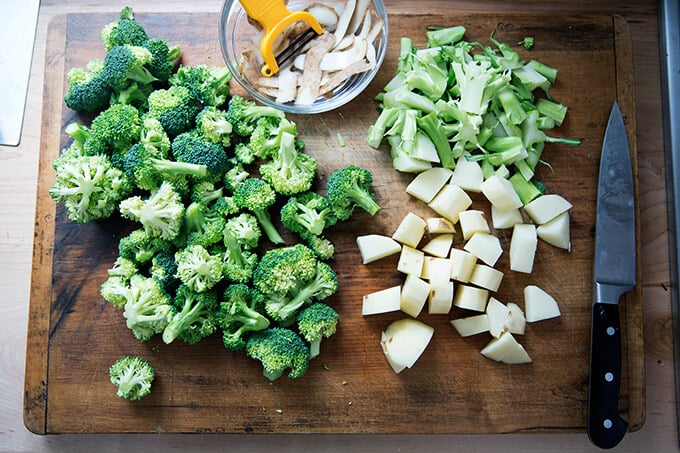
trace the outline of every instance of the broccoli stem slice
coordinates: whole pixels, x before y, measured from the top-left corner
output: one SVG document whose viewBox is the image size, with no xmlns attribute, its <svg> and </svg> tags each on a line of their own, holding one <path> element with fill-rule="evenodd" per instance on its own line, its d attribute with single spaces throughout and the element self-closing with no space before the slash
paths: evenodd
<svg viewBox="0 0 680 453">
<path fill-rule="evenodd" d="M 442 166 L 451 169 L 455 167 L 456 163 L 456 157 L 452 151 L 450 144 L 442 127 L 441 122 L 436 114 L 437 113 L 430 113 L 419 118 L 417 121 L 418 126 L 428 135 L 434 144 Z"/>
</svg>

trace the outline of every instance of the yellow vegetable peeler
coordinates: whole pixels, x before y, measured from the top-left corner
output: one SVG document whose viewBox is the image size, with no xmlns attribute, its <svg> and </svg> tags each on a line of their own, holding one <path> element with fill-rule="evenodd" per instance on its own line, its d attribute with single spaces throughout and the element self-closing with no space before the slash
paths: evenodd
<svg viewBox="0 0 680 453">
<path fill-rule="evenodd" d="M 260 42 L 260 51 L 264 61 L 264 65 L 261 71 L 264 76 L 270 77 L 278 72 L 281 65 L 293 56 L 317 35 L 321 35 L 323 31 L 319 23 L 311 13 L 304 11 L 291 12 L 285 5 L 283 0 L 239 0 L 249 17 L 262 25 L 264 29 L 264 34 Z M 289 26 L 298 22 L 303 22 L 311 27 L 298 37 L 277 56 L 273 55 L 273 45 L 277 37 Z"/>
</svg>

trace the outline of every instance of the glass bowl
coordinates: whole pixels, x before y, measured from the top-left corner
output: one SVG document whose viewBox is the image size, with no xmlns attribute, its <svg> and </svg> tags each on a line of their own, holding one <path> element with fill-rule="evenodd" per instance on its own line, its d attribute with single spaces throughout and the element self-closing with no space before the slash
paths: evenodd
<svg viewBox="0 0 680 453">
<path fill-rule="evenodd" d="M 375 50 L 375 66 L 367 71 L 352 75 L 334 89 L 325 95 L 320 95 L 310 104 L 299 104 L 294 101 L 278 102 L 276 96 L 263 85 L 274 83 L 267 80 L 254 65 L 248 70 L 244 70 L 243 55 L 250 50 L 251 58 L 261 65 L 262 60 L 259 50 L 259 43 L 262 33 L 248 17 L 239 0 L 225 0 L 222 6 L 219 33 L 220 46 L 225 61 L 234 78 L 250 96 L 263 104 L 273 106 L 287 112 L 301 114 L 321 113 L 335 109 L 349 102 L 361 93 L 374 78 L 383 62 L 387 48 L 388 27 L 387 14 L 382 0 L 371 0 L 369 7 L 372 17 L 372 25 L 379 24 L 378 17 L 383 21 L 379 34 L 373 43 Z M 286 6 L 291 11 L 300 11 L 313 4 L 319 5 L 319 0 L 289 0 Z M 343 5 L 346 0 L 330 0 L 322 3 L 327 6 Z"/>
</svg>

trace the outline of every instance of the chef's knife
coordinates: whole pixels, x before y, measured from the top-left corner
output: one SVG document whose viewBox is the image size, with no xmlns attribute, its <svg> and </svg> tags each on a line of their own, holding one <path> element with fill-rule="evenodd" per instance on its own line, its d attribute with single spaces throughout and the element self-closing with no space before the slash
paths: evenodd
<svg viewBox="0 0 680 453">
<path fill-rule="evenodd" d="M 620 417 L 618 407 L 621 373 L 621 337 L 618 306 L 619 298 L 625 293 L 636 289 L 636 224 L 633 173 L 624 121 L 618 104 L 614 103 L 605 134 L 601 157 L 598 183 L 592 316 L 591 349 L 588 407 L 588 435 L 592 443 L 601 448 L 612 448 L 620 442 L 627 430 L 627 422 Z"/>
</svg>

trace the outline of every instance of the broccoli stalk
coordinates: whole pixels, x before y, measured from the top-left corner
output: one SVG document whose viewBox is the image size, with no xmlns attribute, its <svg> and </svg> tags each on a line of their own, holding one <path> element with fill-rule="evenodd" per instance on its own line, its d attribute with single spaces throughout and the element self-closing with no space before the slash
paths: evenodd
<svg viewBox="0 0 680 453">
<path fill-rule="evenodd" d="M 180 285 L 173 301 L 173 308 L 170 320 L 162 333 L 163 342 L 170 345 L 177 337 L 189 344 L 194 344 L 215 332 L 217 327 L 215 319 L 215 312 L 217 305 L 217 297 L 215 293 L 210 291 L 204 292 L 196 292 L 186 285 Z"/>
<path fill-rule="evenodd" d="M 155 378 L 155 370 L 147 361 L 141 358 L 133 356 L 125 356 L 115 361 L 109 369 L 110 382 L 118 388 L 117 393 L 119 397 L 131 400 L 138 400 L 151 393 L 151 385 Z"/>
<path fill-rule="evenodd" d="M 220 305 L 216 316 L 218 324 L 223 332 L 223 343 L 226 348 L 236 351 L 244 349 L 246 344 L 246 339 L 249 333 L 265 329 L 270 326 L 270 322 L 262 313 L 264 300 L 261 294 L 245 284 L 231 284 L 224 290 L 224 300 Z"/>
<path fill-rule="evenodd" d="M 309 349 L 300 336 L 290 329 L 279 327 L 272 327 L 252 333 L 246 344 L 246 355 L 260 362 L 263 368 L 263 375 L 272 382 L 282 376 L 286 370 L 290 369 L 287 377 L 294 378 L 302 377 L 308 369 L 310 357 Z"/>
<path fill-rule="evenodd" d="M 339 220 L 347 220 L 352 214 L 355 206 L 359 206 L 371 215 L 375 215 L 381 207 L 376 202 L 373 195 L 369 192 L 372 181 L 372 175 L 368 170 L 352 165 L 334 171 L 328 178 L 326 186 L 327 198 L 333 211 Z"/>
<path fill-rule="evenodd" d="M 339 315 L 333 308 L 326 304 L 317 302 L 307 307 L 300 312 L 297 319 L 299 333 L 310 343 L 310 357 L 313 358 L 319 355 L 320 351 L 320 345 L 323 338 L 327 338 L 336 333 Z"/>
<path fill-rule="evenodd" d="M 237 207 L 252 212 L 258 220 L 263 231 L 270 241 L 276 244 L 285 243 L 280 234 L 272 222 L 268 209 L 276 200 L 276 193 L 268 183 L 261 179 L 255 178 L 248 178 L 239 185 L 234 192 L 233 200 Z"/>
</svg>

